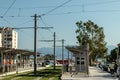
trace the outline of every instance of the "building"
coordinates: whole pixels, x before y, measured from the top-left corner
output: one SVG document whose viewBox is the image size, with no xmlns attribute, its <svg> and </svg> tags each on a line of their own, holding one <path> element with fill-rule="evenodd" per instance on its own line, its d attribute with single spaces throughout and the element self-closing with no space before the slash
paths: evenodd
<svg viewBox="0 0 120 80">
<path fill-rule="evenodd" d="M 74 74 L 72 75 L 76 75 L 80 76 L 79 72 L 80 73 L 83 73 L 84 75 L 89 76 L 89 45 L 84 45 L 80 46 L 71 46 L 73 47 L 67 46 L 66 49 L 73 53 L 73 55 L 75 59 L 74 65 L 71 64 L 73 63 L 70 63 L 72 68 L 71 67 L 70 73 L 73 72 Z"/>
<path fill-rule="evenodd" d="M 18 47 L 18 33 L 14 30 L 12 28 L 6 27 L 2 27 L 4 28 L 0 28 L 0 32 L 2 36 L 2 47 L 8 48 L 12 48 L 17 49 Z M 0 42 L 0 44 L 1 44 L 1 43 Z"/>
</svg>

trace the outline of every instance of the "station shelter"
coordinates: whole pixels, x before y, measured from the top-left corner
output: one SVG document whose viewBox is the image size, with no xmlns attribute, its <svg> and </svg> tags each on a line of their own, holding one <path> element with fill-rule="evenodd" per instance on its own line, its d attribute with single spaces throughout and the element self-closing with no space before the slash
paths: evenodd
<svg viewBox="0 0 120 80">
<path fill-rule="evenodd" d="M 66 49 L 72 53 L 73 53 L 74 59 L 74 63 L 69 63 L 69 67 L 72 66 L 72 67 L 69 71 L 70 73 L 74 73 L 73 72 L 77 74 L 80 73 L 86 73 L 84 74 L 89 75 L 89 45 L 83 45 L 81 46 L 67 46 Z"/>
<path fill-rule="evenodd" d="M 34 54 L 33 52 L 25 50 L 17 49 L 8 48 L 0 47 L 0 73 L 2 73 L 14 71 L 18 68 L 20 67 L 24 68 L 24 67 L 29 65 L 30 63 L 30 56 Z"/>
</svg>

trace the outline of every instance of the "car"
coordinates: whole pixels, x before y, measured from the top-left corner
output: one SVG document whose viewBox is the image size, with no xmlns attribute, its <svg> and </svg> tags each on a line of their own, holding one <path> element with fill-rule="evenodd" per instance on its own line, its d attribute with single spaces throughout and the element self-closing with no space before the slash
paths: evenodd
<svg viewBox="0 0 120 80">
<path fill-rule="evenodd" d="M 102 65 L 102 70 L 105 71 L 109 72 L 109 64 L 106 64 Z"/>
<path fill-rule="evenodd" d="M 117 69 L 117 75 L 118 77 L 120 72 L 119 71 L 119 66 Z"/>
</svg>

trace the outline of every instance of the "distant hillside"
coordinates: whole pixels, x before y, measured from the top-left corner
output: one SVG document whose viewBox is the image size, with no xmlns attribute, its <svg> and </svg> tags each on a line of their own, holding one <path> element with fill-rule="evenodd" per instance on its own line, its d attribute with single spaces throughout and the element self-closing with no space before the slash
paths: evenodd
<svg viewBox="0 0 120 80">
<path fill-rule="evenodd" d="M 41 53 L 43 55 L 49 54 L 53 54 L 53 48 L 51 47 L 42 47 L 44 48 L 40 48 L 36 50 Z M 56 47 L 56 55 L 57 59 L 62 59 L 62 48 L 60 47 Z M 108 54 L 110 54 L 110 51 L 117 47 L 118 46 L 110 45 L 106 47 L 108 48 Z M 64 47 L 64 58 L 65 60 L 68 56 L 68 49 L 67 51 Z"/>
<path fill-rule="evenodd" d="M 50 54 L 54 54 L 53 49 L 54 48 L 48 47 L 44 47 L 36 50 L 41 53 L 42 53 L 42 55 Z M 62 48 L 60 47 L 56 47 L 56 55 L 57 59 L 62 59 L 62 56 L 61 58 L 62 54 Z M 68 52 L 64 47 L 64 59 L 66 59 L 68 54 Z"/>
</svg>

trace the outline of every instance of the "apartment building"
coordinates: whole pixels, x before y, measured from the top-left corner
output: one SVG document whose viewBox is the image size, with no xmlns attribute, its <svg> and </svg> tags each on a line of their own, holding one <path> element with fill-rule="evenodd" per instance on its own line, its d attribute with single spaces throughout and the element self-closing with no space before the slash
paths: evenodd
<svg viewBox="0 0 120 80">
<path fill-rule="evenodd" d="M 2 40 L 0 41 L 3 43 L 0 43 L 2 47 L 8 48 L 12 48 L 17 49 L 18 47 L 18 33 L 16 31 L 9 27 L 2 27 L 4 28 L 0 28 L 0 31 Z"/>
</svg>

